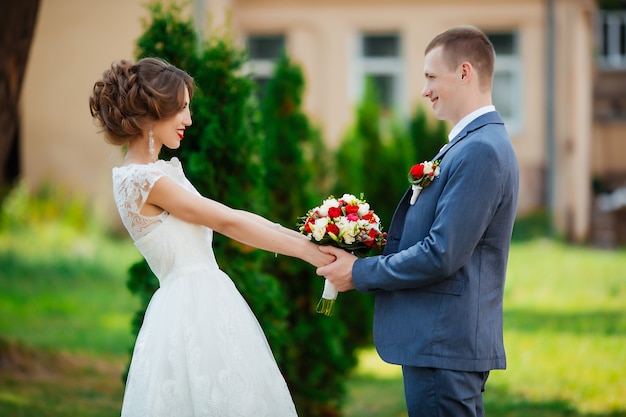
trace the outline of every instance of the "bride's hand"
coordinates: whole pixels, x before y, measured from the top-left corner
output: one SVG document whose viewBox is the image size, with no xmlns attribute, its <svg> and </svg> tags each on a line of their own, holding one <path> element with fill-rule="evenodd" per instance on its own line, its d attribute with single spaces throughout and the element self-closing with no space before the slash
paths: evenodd
<svg viewBox="0 0 626 417">
<path fill-rule="evenodd" d="M 325 253 L 319 250 L 320 246 L 309 241 L 306 246 L 308 254 L 306 260 L 314 266 L 318 268 L 329 264 L 335 261 L 336 257 L 331 254 Z"/>
</svg>

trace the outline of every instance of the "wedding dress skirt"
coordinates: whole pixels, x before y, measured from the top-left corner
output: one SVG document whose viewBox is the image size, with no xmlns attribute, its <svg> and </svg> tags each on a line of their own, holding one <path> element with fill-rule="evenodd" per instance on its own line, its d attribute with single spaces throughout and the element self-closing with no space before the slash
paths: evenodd
<svg viewBox="0 0 626 417">
<path fill-rule="evenodd" d="M 138 248 L 159 280 L 160 286 L 150 301 L 133 352 L 122 408 L 122 417 L 287 417 L 296 416 L 295 406 L 258 321 L 230 278 L 219 269 L 212 250 L 212 231 L 206 227 L 190 224 L 166 213 L 158 218 L 143 218 L 139 212 L 148 191 L 161 175 L 171 176 L 185 186 L 190 187 L 177 160 L 147 165 L 134 165 L 113 169 L 114 195 L 123 220 Z"/>
</svg>

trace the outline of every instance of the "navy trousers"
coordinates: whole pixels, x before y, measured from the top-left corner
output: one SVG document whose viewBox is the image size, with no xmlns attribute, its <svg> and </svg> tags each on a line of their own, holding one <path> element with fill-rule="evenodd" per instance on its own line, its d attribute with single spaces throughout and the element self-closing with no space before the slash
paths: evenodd
<svg viewBox="0 0 626 417">
<path fill-rule="evenodd" d="M 483 394 L 489 372 L 465 372 L 431 368 L 425 368 L 402 366 L 406 401 L 409 417 L 484 417 Z"/>
</svg>

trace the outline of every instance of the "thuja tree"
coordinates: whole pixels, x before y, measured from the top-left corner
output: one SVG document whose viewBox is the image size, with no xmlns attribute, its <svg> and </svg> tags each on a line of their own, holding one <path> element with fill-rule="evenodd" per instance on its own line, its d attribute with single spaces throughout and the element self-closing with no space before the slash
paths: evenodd
<svg viewBox="0 0 626 417">
<path fill-rule="evenodd" d="M 354 124 L 343 140 L 336 157 L 336 184 L 334 188 L 335 193 L 351 190 L 354 195 L 362 191 L 368 201 L 381 218 L 383 226 L 388 228 L 397 203 L 409 186 L 407 175 L 411 166 L 419 162 L 432 159 L 447 141 L 447 124 L 442 121 L 434 121 L 428 117 L 422 106 L 418 105 L 408 123 L 400 121 L 392 115 L 383 118 L 377 92 L 372 82 L 366 82 L 364 95 L 356 110 Z"/>
<path fill-rule="evenodd" d="M 333 195 L 339 197 L 346 193 L 358 196 L 362 194 L 375 212 L 380 216 L 384 231 L 388 229 L 395 203 L 403 191 L 394 185 L 393 177 L 404 175 L 398 171 L 404 163 L 399 163 L 396 159 L 405 157 L 407 145 L 400 142 L 407 139 L 406 135 L 390 135 L 397 130 L 394 126 L 386 130 L 381 124 L 381 108 L 374 84 L 368 80 L 365 86 L 364 96 L 355 109 L 355 119 L 353 125 L 346 134 L 335 155 Z M 339 294 L 338 307 L 349 306 L 350 312 L 339 311 L 350 332 L 347 335 L 352 347 L 371 343 L 371 333 L 373 309 L 373 297 L 354 291 Z M 393 153 L 389 154 L 388 149 L 394 149 Z M 371 251 L 374 255 L 381 252 Z"/>
<path fill-rule="evenodd" d="M 345 392 L 345 376 L 356 363 L 355 350 L 369 333 L 366 318 L 364 325 L 350 327 L 348 318 L 362 320 L 360 306 L 341 296 L 333 317 L 315 315 L 314 310 L 322 291 L 323 280 L 316 276 L 312 266 L 300 261 L 291 260 L 279 262 L 267 262 L 272 274 L 278 278 L 287 295 L 289 311 L 286 349 L 280 353 L 281 364 L 300 414 L 309 417 L 338 415 Z M 268 83 L 262 109 L 265 137 L 263 154 L 268 172 L 266 183 L 270 201 L 268 214 L 287 227 L 295 228 L 296 221 L 312 207 L 320 204 L 329 191 L 323 186 L 331 163 L 328 152 L 322 144 L 318 130 L 313 127 L 302 109 L 302 99 L 305 83 L 301 68 L 284 55 L 277 63 L 273 77 Z"/>
<path fill-rule="evenodd" d="M 390 140 L 383 142 L 383 155 L 381 159 L 389 168 L 385 176 L 387 183 L 384 195 L 377 195 L 377 198 L 387 199 L 388 204 L 380 211 L 386 220 L 385 224 L 388 228 L 391 221 L 391 217 L 397 203 L 409 186 L 407 178 L 410 167 L 417 163 L 432 159 L 447 141 L 447 124 L 442 121 L 436 121 L 428 117 L 422 106 L 418 105 L 408 123 L 395 122 L 390 127 Z"/>
<path fill-rule="evenodd" d="M 378 93 L 373 83 L 367 80 L 363 97 L 356 107 L 354 124 L 344 138 L 338 150 L 336 158 L 336 183 L 334 189 L 335 195 L 347 192 L 357 195 L 362 192 L 371 207 L 379 216 L 384 228 L 388 228 L 397 202 L 407 185 L 406 177 L 413 154 L 406 131 L 390 116 L 383 119 Z"/>
<path fill-rule="evenodd" d="M 427 116 L 423 106 L 417 105 L 409 125 L 409 134 L 412 145 L 415 151 L 415 163 L 417 163 L 434 158 L 443 145 L 448 142 L 447 136 L 448 126 L 446 122 L 442 121 L 435 121 Z"/>
<path fill-rule="evenodd" d="M 265 170 L 261 158 L 260 114 L 252 99 L 253 83 L 246 77 L 241 75 L 245 57 L 227 37 L 215 38 L 198 45 L 192 21 L 184 18 L 181 8 L 171 3 L 167 8 L 155 3 L 150 6 L 151 18 L 137 44 L 137 58 L 148 56 L 159 57 L 189 72 L 195 78 L 196 88 L 192 105 L 193 123 L 179 152 L 164 152 L 166 158 L 175 155 L 181 159 L 187 176 L 201 194 L 234 207 L 259 212 L 263 211 L 266 205 L 264 184 Z M 215 253 L 221 267 L 231 276 L 257 315 L 272 345 L 281 348 L 284 340 L 281 336 L 285 327 L 287 310 L 283 293 L 277 280 L 269 274 L 262 272 L 261 251 L 253 251 L 215 233 L 214 238 Z M 142 305 L 134 320 L 134 331 L 138 332 L 148 300 L 159 285 L 145 261 L 141 261 L 131 267 L 128 287 L 142 299 Z"/>
<path fill-rule="evenodd" d="M 422 109 L 418 107 L 407 125 L 388 115 L 384 120 L 381 116 L 381 108 L 377 92 L 372 82 L 366 82 L 364 95 L 356 110 L 354 123 L 339 147 L 336 157 L 334 194 L 350 193 L 355 194 L 364 193 L 366 199 L 380 217 L 382 224 L 388 231 L 397 203 L 409 187 L 407 176 L 411 165 L 432 158 L 446 141 L 446 124 L 441 122 L 434 124 L 429 121 Z M 359 311 L 358 315 L 346 317 L 346 322 L 350 329 L 359 329 L 358 336 L 368 332 L 372 313 L 372 297 L 351 293 L 339 297 L 355 297 L 355 301 L 350 301 L 351 308 Z"/>
</svg>

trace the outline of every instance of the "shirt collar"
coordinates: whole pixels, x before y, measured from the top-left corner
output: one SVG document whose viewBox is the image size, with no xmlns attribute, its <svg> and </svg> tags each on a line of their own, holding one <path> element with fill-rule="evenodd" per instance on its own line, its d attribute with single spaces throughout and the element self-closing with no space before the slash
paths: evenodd
<svg viewBox="0 0 626 417">
<path fill-rule="evenodd" d="M 456 124 L 450 132 L 448 136 L 448 140 L 451 141 L 455 137 L 471 122 L 480 116 L 489 112 L 495 111 L 495 105 L 487 105 L 476 110 L 467 115 Z"/>
</svg>

